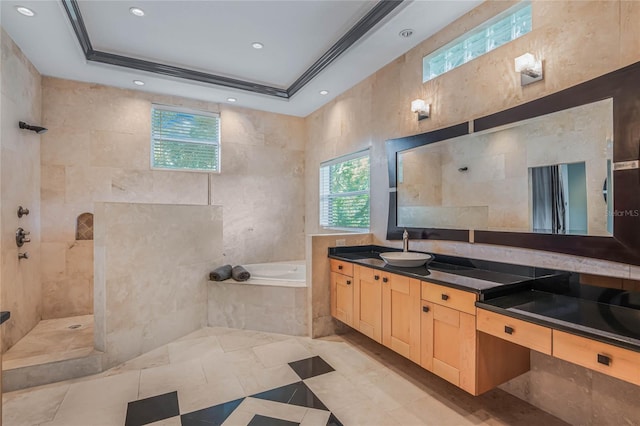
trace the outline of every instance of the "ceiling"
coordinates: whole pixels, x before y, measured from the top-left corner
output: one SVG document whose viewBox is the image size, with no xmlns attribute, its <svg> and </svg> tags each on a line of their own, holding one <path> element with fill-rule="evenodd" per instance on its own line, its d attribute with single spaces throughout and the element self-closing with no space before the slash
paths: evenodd
<svg viewBox="0 0 640 426">
<path fill-rule="evenodd" d="M 61 0 L 36 1 L 3 0 L 1 14 L 2 25 L 42 75 L 224 103 L 230 96 L 237 99 L 236 105 L 298 116 L 306 116 L 479 4 L 482 0 L 408 1 L 380 4 L 376 1 L 299 0 L 295 1 L 256 0 L 250 1 L 92 0 L 66 1 L 67 7 L 73 3 L 82 19 L 91 48 L 83 49 Z M 104 58 L 117 58 L 110 63 L 155 64 L 134 69 L 105 63 Z M 14 10 L 17 5 L 28 7 L 37 14 L 33 17 L 22 16 Z M 213 84 L 176 77 L 213 76 L 203 79 L 227 85 Z M 128 10 L 135 6 L 144 10 L 144 17 L 135 16 Z M 398 32 L 407 28 L 414 30 L 411 38 L 400 37 Z M 253 49 L 252 42 L 261 42 L 265 48 Z M 133 80 L 144 80 L 145 86 L 134 86 Z M 327 95 L 319 95 L 320 90 L 330 91 Z M 239 81 L 243 84 L 226 84 Z"/>
</svg>

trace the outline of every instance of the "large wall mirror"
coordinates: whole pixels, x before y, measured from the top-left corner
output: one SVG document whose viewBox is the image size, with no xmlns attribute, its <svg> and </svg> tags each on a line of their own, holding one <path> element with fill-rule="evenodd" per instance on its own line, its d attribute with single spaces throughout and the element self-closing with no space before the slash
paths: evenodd
<svg viewBox="0 0 640 426">
<path fill-rule="evenodd" d="M 524 247 L 640 264 L 640 173 L 638 169 L 640 154 L 640 92 L 633 80 L 640 81 L 640 64 L 629 67 L 523 105 L 466 123 L 433 132 L 386 141 L 389 159 L 390 203 L 387 239 L 399 239 L 404 228 L 409 230 L 412 238 L 468 241 Z"/>
</svg>

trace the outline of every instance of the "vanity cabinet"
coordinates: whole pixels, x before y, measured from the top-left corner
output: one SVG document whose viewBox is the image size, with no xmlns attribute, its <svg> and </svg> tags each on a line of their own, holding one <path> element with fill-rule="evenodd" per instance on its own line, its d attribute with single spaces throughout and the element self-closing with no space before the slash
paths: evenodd
<svg viewBox="0 0 640 426">
<path fill-rule="evenodd" d="M 421 339 L 420 333 L 421 323 L 420 313 L 421 305 L 420 293 L 421 289 L 420 281 L 406 277 L 387 273 L 382 279 L 382 330 L 383 344 L 391 349 L 416 363 L 420 363 Z"/>
<path fill-rule="evenodd" d="M 548 355 L 552 355 L 552 332 L 550 328 L 517 319 L 478 308 L 478 314 L 477 329 L 483 332 L 540 352 Z"/>
<path fill-rule="evenodd" d="M 530 355 L 528 349 L 505 341 L 488 334 L 478 333 L 476 329 L 476 294 L 422 281 L 421 326 L 421 366 L 473 395 L 479 395 L 529 370 L 530 364 Z"/>
<path fill-rule="evenodd" d="M 377 342 L 382 344 L 382 285 L 383 279 L 388 281 L 388 276 L 381 271 L 356 265 L 354 267 L 354 279 L 355 283 L 354 294 L 354 328 Z"/>
<path fill-rule="evenodd" d="M 431 301 L 423 300 L 421 304 L 421 366 L 448 381 L 472 394 L 476 393 L 475 379 L 476 361 L 476 329 L 475 325 L 476 319 L 474 315 Z M 423 288 L 430 288 L 429 284 L 423 282 Z"/>
<path fill-rule="evenodd" d="M 354 269 L 354 328 L 379 343 L 418 363 L 420 359 L 420 281 L 406 277 L 356 265 Z"/>
<path fill-rule="evenodd" d="M 636 352 L 590 339 L 553 329 L 553 356 L 637 385 L 640 385 L 640 352 Z"/>
<path fill-rule="evenodd" d="M 364 266 L 351 264 L 331 259 L 331 302 L 332 316 L 466 391 L 474 395 L 479 395 L 514 377 L 529 370 L 529 349 L 487 334 L 476 332 L 476 294 Z"/>
<path fill-rule="evenodd" d="M 331 259 L 330 285 L 331 297 L 331 315 L 335 318 L 350 326 L 354 326 L 353 315 L 354 305 L 353 301 L 354 291 L 353 264 L 333 259 Z"/>
</svg>

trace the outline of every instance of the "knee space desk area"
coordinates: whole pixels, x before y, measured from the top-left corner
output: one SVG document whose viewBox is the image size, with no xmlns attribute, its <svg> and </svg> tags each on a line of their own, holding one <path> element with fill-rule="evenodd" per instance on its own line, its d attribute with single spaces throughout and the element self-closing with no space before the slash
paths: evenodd
<svg viewBox="0 0 640 426">
<path fill-rule="evenodd" d="M 640 386 L 640 293 L 585 284 L 597 282 L 599 277 L 564 271 L 441 255 L 436 255 L 428 267 L 402 268 L 388 265 L 380 258 L 379 253 L 398 250 L 379 246 L 330 247 L 331 313 L 333 317 L 473 395 L 479 395 L 529 370 L 530 349 L 556 357 Z"/>
</svg>

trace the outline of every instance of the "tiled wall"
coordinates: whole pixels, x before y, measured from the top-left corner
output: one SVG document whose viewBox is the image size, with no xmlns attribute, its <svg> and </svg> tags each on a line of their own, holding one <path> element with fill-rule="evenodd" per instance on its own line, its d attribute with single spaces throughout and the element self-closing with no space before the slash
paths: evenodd
<svg viewBox="0 0 640 426">
<path fill-rule="evenodd" d="M 426 83 L 422 83 L 422 57 L 508 7 L 511 2 L 486 2 L 307 117 L 306 184 L 306 228 L 309 233 L 320 232 L 318 217 L 318 169 L 320 162 L 369 147 L 371 152 L 371 228 L 375 243 L 400 247 L 402 242 L 386 240 L 388 201 L 388 177 L 384 140 L 420 133 L 465 121 L 505 109 L 593 78 L 640 60 L 640 2 L 618 1 L 569 1 L 551 2 L 533 0 L 533 29 L 531 33 Z M 411 243 L 413 249 L 515 263 L 565 269 L 629 279 L 639 279 L 640 267 L 592 259 L 507 247 L 438 241 L 416 241 Z M 594 380 L 579 386 L 577 392 L 563 394 L 559 389 L 562 382 L 571 381 L 558 361 L 551 359 L 545 368 L 535 356 L 531 371 L 524 379 L 531 387 L 543 374 L 547 379 L 545 389 L 551 395 L 544 400 L 522 393 L 514 392 L 544 409 L 553 412 L 570 421 L 576 421 L 560 408 L 571 398 L 573 404 L 593 404 L 603 409 L 605 401 L 591 396 L 611 392 L 606 400 L 611 406 L 609 410 L 624 414 L 636 412 L 625 397 L 624 388 Z M 513 59 L 526 52 L 530 52 L 544 59 L 545 80 L 526 87 L 520 87 L 519 77 L 513 70 Z M 410 110 L 410 101 L 421 97 L 432 104 L 432 117 L 419 122 Z M 578 423 L 598 423 L 594 413 Z M 589 375 L 590 371 L 576 367 L 582 375 Z"/>
<path fill-rule="evenodd" d="M 236 264 L 300 259 L 304 246 L 304 119 L 179 98 L 45 77 L 43 81 L 43 121 L 50 130 L 43 138 L 42 162 L 42 214 L 44 318 L 52 318 L 89 313 L 93 310 L 91 291 L 93 284 L 91 241 L 75 241 L 76 220 L 79 214 L 93 211 L 93 202 L 164 203 L 169 204 L 222 205 L 224 213 L 224 262 Z M 221 174 L 150 170 L 150 118 L 151 102 L 221 113 Z"/>
<path fill-rule="evenodd" d="M 110 368 L 194 331 L 207 325 L 207 280 L 211 265 L 221 261 L 223 224 L 221 206 L 205 206 L 128 203 L 95 203 L 95 251 L 96 255 L 95 318 L 95 336 L 96 348 L 105 352 L 102 368 Z"/>
<path fill-rule="evenodd" d="M 31 131 L 19 129 L 18 122 L 24 121 L 30 124 L 41 125 L 41 76 L 6 33 L 2 29 L 1 40 L 1 98 L 0 186 L 1 205 L 0 212 L 1 248 L 1 260 L 2 264 L 0 276 L 2 287 L 0 298 L 0 309 L 11 311 L 11 319 L 2 326 L 2 351 L 4 352 L 35 326 L 40 319 L 42 310 L 40 280 L 40 172 L 39 161 L 42 136 Z M 15 239 L 15 232 L 19 226 L 30 232 L 31 242 L 18 249 Z M 29 209 L 29 215 L 18 218 L 17 211 L 19 205 Z M 18 261 L 18 252 L 28 252 L 29 259 Z"/>
</svg>

